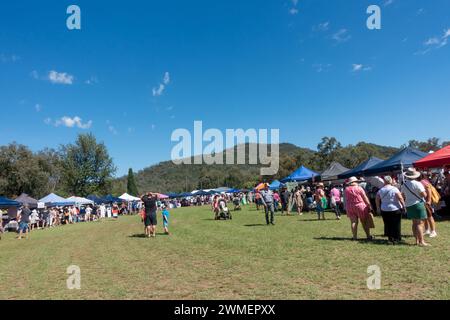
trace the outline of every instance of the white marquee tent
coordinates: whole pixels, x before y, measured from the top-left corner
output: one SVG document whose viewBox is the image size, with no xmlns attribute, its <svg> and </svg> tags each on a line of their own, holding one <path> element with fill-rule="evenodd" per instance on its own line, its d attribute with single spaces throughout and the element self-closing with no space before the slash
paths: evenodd
<svg viewBox="0 0 450 320">
<path fill-rule="evenodd" d="M 128 202 L 141 201 L 141 199 L 137 197 L 132 196 L 127 193 L 126 193 L 119 197 L 119 198 L 123 200 Z"/>
</svg>

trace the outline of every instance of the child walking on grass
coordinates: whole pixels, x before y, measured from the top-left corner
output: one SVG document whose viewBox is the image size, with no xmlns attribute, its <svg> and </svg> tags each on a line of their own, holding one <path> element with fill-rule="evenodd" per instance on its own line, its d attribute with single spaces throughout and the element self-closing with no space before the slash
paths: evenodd
<svg viewBox="0 0 450 320">
<path fill-rule="evenodd" d="M 169 228 L 169 220 L 170 214 L 166 207 L 163 207 L 162 215 L 163 219 L 163 221 L 164 231 L 166 235 L 170 235 Z"/>
</svg>

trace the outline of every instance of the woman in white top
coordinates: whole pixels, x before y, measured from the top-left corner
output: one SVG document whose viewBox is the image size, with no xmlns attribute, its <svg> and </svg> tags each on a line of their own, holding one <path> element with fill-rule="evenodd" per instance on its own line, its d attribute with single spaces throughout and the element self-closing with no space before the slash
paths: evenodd
<svg viewBox="0 0 450 320">
<path fill-rule="evenodd" d="M 402 214 L 405 209 L 405 202 L 399 189 L 393 186 L 393 178 L 387 175 L 384 179 L 384 187 L 379 190 L 376 197 L 377 212 L 382 215 L 385 226 L 385 234 L 388 238 L 390 243 L 395 244 L 401 241 L 401 224 Z"/>
<path fill-rule="evenodd" d="M 417 180 L 422 174 L 413 168 L 410 168 L 404 175 L 406 180 L 402 186 L 401 191 L 404 196 L 406 204 L 406 208 L 408 216 L 413 222 L 413 233 L 416 239 L 416 244 L 420 246 L 429 246 L 424 239 L 424 222 L 427 218 L 427 213 L 426 209 L 425 204 L 426 191 L 424 186 Z"/>
</svg>

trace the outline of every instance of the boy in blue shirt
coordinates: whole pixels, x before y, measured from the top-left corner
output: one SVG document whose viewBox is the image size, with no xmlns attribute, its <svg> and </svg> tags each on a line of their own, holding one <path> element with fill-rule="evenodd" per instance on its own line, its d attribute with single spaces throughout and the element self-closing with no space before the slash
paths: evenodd
<svg viewBox="0 0 450 320">
<path fill-rule="evenodd" d="M 169 230 L 169 220 L 170 214 L 166 207 L 163 207 L 162 215 L 163 221 L 164 230 L 166 235 L 170 235 Z"/>
</svg>

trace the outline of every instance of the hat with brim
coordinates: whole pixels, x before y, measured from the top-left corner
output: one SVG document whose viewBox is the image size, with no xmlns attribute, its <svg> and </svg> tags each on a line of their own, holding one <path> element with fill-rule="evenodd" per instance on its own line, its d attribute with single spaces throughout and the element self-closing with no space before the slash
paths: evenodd
<svg viewBox="0 0 450 320">
<path fill-rule="evenodd" d="M 404 173 L 404 177 L 408 179 L 413 180 L 418 179 L 421 175 L 421 173 L 414 168 L 410 168 Z"/>
<path fill-rule="evenodd" d="M 348 185 L 349 183 L 349 185 L 353 183 L 357 183 L 361 182 L 359 179 L 353 176 L 354 177 L 350 177 L 347 182 Z"/>
<path fill-rule="evenodd" d="M 317 186 L 318 188 L 322 187 L 320 188 L 324 188 L 324 184 L 322 183 L 318 183 Z"/>
</svg>

